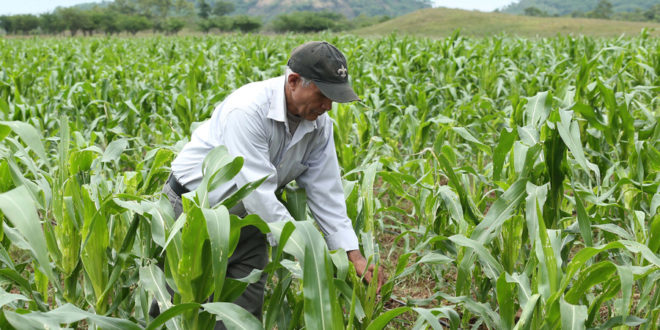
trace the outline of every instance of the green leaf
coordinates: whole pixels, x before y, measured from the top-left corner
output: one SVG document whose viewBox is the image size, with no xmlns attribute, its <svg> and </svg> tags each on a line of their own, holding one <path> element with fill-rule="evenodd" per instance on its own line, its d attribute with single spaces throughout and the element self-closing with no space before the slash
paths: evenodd
<svg viewBox="0 0 660 330">
<path fill-rule="evenodd" d="M 200 203 L 200 207 L 209 207 L 208 202 L 208 196 L 209 192 L 231 179 L 239 172 L 243 162 L 242 158 L 239 157 L 235 158 L 230 155 L 226 147 L 221 145 L 213 149 L 206 155 L 202 164 L 202 169 L 203 177 L 202 181 L 195 191 Z"/>
<path fill-rule="evenodd" d="M 476 252 L 479 257 L 482 266 L 484 271 L 489 278 L 496 280 L 504 270 L 500 263 L 494 258 L 482 244 L 477 241 L 469 239 L 460 234 L 449 237 L 449 240 L 461 246 L 469 247 Z"/>
<path fill-rule="evenodd" d="M 242 157 L 236 157 L 224 166 L 216 170 L 215 174 L 210 178 L 208 185 L 208 190 L 209 192 L 214 190 L 220 186 L 228 182 L 239 173 L 244 161 Z"/>
<path fill-rule="evenodd" d="M 623 325 L 634 328 L 638 326 L 647 322 L 647 320 L 633 316 L 618 316 L 611 318 L 606 322 L 599 327 L 594 329 L 601 330 L 606 330 L 613 329 L 618 326 L 623 326 Z"/>
<path fill-rule="evenodd" d="M 437 316 L 433 315 L 430 310 L 422 308 L 416 307 L 411 309 L 413 310 L 419 314 L 421 318 L 435 330 L 441 330 L 442 328 Z"/>
<path fill-rule="evenodd" d="M 171 319 L 186 312 L 199 309 L 201 305 L 197 303 L 182 303 L 167 309 L 159 314 L 153 321 L 149 323 L 145 330 L 155 330 L 160 328 L 164 324 Z"/>
<path fill-rule="evenodd" d="M 215 292 L 214 297 L 214 302 L 219 301 L 222 292 L 226 274 L 228 261 L 230 256 L 229 253 L 230 228 L 231 224 L 228 210 L 222 205 L 215 209 L 202 209 L 205 218 L 211 246 L 212 254 L 213 272 Z"/>
<path fill-rule="evenodd" d="M 575 195 L 575 201 L 577 212 L 577 216 L 580 232 L 584 240 L 587 247 L 593 246 L 593 242 L 591 230 L 591 221 L 588 215 L 581 199 L 578 192 Z M 575 191 L 575 188 L 572 189 Z"/>
<path fill-rule="evenodd" d="M 231 195 L 220 203 L 229 209 L 233 207 L 245 197 L 260 186 L 268 177 L 264 177 L 256 181 L 248 183 L 244 185 Z"/>
<path fill-rule="evenodd" d="M 552 99 L 552 95 L 546 91 L 537 93 L 534 97 L 529 98 L 525 109 L 524 116 L 526 126 L 530 126 L 538 129 L 540 125 L 542 125 L 548 117 L 550 112 L 550 108 Z"/>
<path fill-rule="evenodd" d="M 588 290 L 595 285 L 603 282 L 609 280 L 616 270 L 616 268 L 614 264 L 608 261 L 602 261 L 586 268 L 585 270 L 581 271 L 577 280 L 573 282 L 571 289 L 565 294 L 565 301 L 572 304 L 578 304 L 581 298 L 585 296 Z"/>
<path fill-rule="evenodd" d="M 103 162 L 118 162 L 122 153 L 123 153 L 128 146 L 128 140 L 121 138 L 123 139 L 118 139 L 113 141 L 109 143 L 104 153 L 101 160 Z"/>
<path fill-rule="evenodd" d="M 100 154 L 94 149 L 90 148 L 72 152 L 69 157 L 69 172 L 71 175 L 75 175 L 80 172 L 84 172 L 89 171 L 91 167 L 94 160 L 99 157 Z"/>
<path fill-rule="evenodd" d="M 509 219 L 514 210 L 518 208 L 519 204 L 524 200 L 526 194 L 525 187 L 527 183 L 527 179 L 519 179 L 499 198 L 491 206 L 483 220 L 474 230 L 470 237 L 472 239 L 484 244 L 489 241 L 488 237 L 493 232 L 499 229 L 506 220 Z"/>
<path fill-rule="evenodd" d="M 560 300 L 561 316 L 561 322 L 563 330 L 576 330 L 585 329 L 585 322 L 587 318 L 587 306 L 581 305 L 573 305 L 568 303 L 563 299 Z"/>
<path fill-rule="evenodd" d="M 416 263 L 417 264 L 428 264 L 439 265 L 453 263 L 454 259 L 438 253 L 431 252 L 423 255 Z"/>
<path fill-rule="evenodd" d="M 41 272 L 47 275 L 48 279 L 53 283 L 58 290 L 61 290 L 58 280 L 52 271 L 46 245 L 46 241 L 37 212 L 35 207 L 35 203 L 30 194 L 25 186 L 20 186 L 12 190 L 0 194 L 0 209 L 5 216 L 14 226 L 29 245 L 31 254 L 36 261 Z"/>
<path fill-rule="evenodd" d="M 319 329 L 333 329 L 331 301 L 328 283 L 329 279 L 325 276 L 326 272 L 323 261 L 327 257 L 310 245 L 305 245 L 305 256 L 303 264 L 303 285 L 305 325 Z"/>
<path fill-rule="evenodd" d="M 514 326 L 515 308 L 515 285 L 511 284 L 506 281 L 506 276 L 509 275 L 502 271 L 496 285 L 497 301 L 499 306 L 499 310 L 501 325 L 500 323 L 501 329 L 510 329 Z"/>
<path fill-rule="evenodd" d="M 206 292 L 200 291 L 201 287 L 194 284 L 196 280 L 208 281 L 208 284 L 214 283 L 212 278 L 202 278 L 206 265 L 212 269 L 212 265 L 206 263 L 204 256 L 204 243 L 208 237 L 206 222 L 202 210 L 184 195 L 183 198 L 183 207 L 186 214 L 186 222 L 183 228 L 181 235 L 182 248 L 178 265 L 171 265 L 175 267 L 172 271 L 182 302 L 199 302 L 207 297 Z"/>
<path fill-rule="evenodd" d="M 572 112 L 570 111 L 559 110 L 560 121 L 556 122 L 557 128 L 562 139 L 571 152 L 571 153 L 580 166 L 586 171 L 593 171 L 597 179 L 600 179 L 600 172 L 598 167 L 594 164 L 588 161 L 585 156 L 581 140 L 578 123 L 572 120 Z"/>
<path fill-rule="evenodd" d="M 45 152 L 45 149 L 42 142 L 43 139 L 39 131 L 32 126 L 24 122 L 18 121 L 0 121 L 0 127 L 4 127 L 0 133 L 0 136 L 6 136 L 7 128 L 11 129 L 15 133 L 22 139 L 29 148 L 37 154 L 42 160 L 47 161 L 48 159 Z"/>
<path fill-rule="evenodd" d="M 633 285 L 633 271 L 631 265 L 621 266 L 616 266 L 619 277 L 621 285 L 621 291 L 622 295 L 617 314 L 624 317 L 628 316 L 632 297 Z"/>
<path fill-rule="evenodd" d="M 408 312 L 413 309 L 409 307 L 399 307 L 394 309 L 393 309 L 381 314 L 368 325 L 367 330 L 377 330 L 384 329 L 389 322 L 393 319 L 402 314 Z"/>
<path fill-rule="evenodd" d="M 511 274 L 506 273 L 506 280 L 510 283 L 514 283 L 518 285 L 518 301 L 521 306 L 526 305 L 532 295 L 532 292 L 529 281 L 529 277 L 525 273 L 521 274 L 516 273 L 509 275 Z"/>
<path fill-rule="evenodd" d="M 18 294 L 16 294 L 8 293 L 1 288 L 0 289 L 0 307 L 2 307 L 9 303 L 18 300 L 28 301 L 31 300 L 22 295 Z"/>
<path fill-rule="evenodd" d="M 118 330 L 138 330 L 142 328 L 127 320 L 102 316 L 91 313 L 80 309 L 71 304 L 67 303 L 61 307 L 45 313 L 41 312 L 33 312 L 25 314 L 20 314 L 8 311 L 5 311 L 5 316 L 11 325 L 19 329 L 42 329 L 46 328 L 55 329 L 60 329 L 60 324 L 65 323 L 73 323 L 84 319 L 105 329 Z"/>
<path fill-rule="evenodd" d="M 302 188 L 292 188 L 286 185 L 284 192 L 286 199 L 283 203 L 291 215 L 295 220 L 307 220 L 307 196 L 305 190 Z"/>
<path fill-rule="evenodd" d="M 439 186 L 437 192 L 442 199 L 450 214 L 455 221 L 460 224 L 464 223 L 463 210 L 459 198 L 456 193 L 451 190 L 448 186 Z"/>
<path fill-rule="evenodd" d="M 536 308 L 536 305 L 540 297 L 540 294 L 533 294 L 527 301 L 524 305 L 522 310 L 521 315 L 518 321 L 513 329 L 515 330 L 522 329 L 530 329 L 530 323 L 529 323 Z"/>
<path fill-rule="evenodd" d="M 152 294 L 153 294 L 158 304 L 161 311 L 165 311 L 171 307 L 171 296 L 166 288 L 165 277 L 163 271 L 152 263 L 151 265 L 140 267 L 139 273 L 140 283 L 143 288 Z"/>
<path fill-rule="evenodd" d="M 357 228 L 357 232 L 362 231 L 369 232 L 373 230 L 374 214 L 375 208 L 373 194 L 373 188 L 376 174 L 382 164 L 376 162 L 369 165 L 364 171 L 362 181 L 360 187 L 361 197 L 365 219 L 363 228 Z"/>
<path fill-rule="evenodd" d="M 487 326 L 491 328 L 496 329 L 501 323 L 500 318 L 497 313 L 492 310 L 488 304 L 484 303 L 477 302 L 470 298 L 466 296 L 453 297 L 448 295 L 444 293 L 439 293 L 440 297 L 441 297 L 453 303 L 461 303 L 466 309 L 482 318 Z"/>
<path fill-rule="evenodd" d="M 151 215 L 151 234 L 153 241 L 161 247 L 166 248 L 166 233 L 167 229 L 172 227 L 174 223 L 174 212 L 171 204 L 165 195 L 161 195 L 161 197 L 148 209 L 147 213 Z"/>
<path fill-rule="evenodd" d="M 465 190 L 458 177 L 454 171 L 452 164 L 447 157 L 443 154 L 438 154 L 438 160 L 443 170 L 449 179 L 448 184 L 455 189 L 458 195 L 464 212 L 470 222 L 475 223 L 477 220 L 473 206 L 470 202 L 469 196 Z"/>
<path fill-rule="evenodd" d="M 516 128 L 512 129 L 504 129 L 500 134 L 499 141 L 493 152 L 493 170 L 492 175 L 494 181 L 499 181 L 501 176 L 503 165 L 514 143 L 517 133 Z"/>
<path fill-rule="evenodd" d="M 230 330 L 237 329 L 251 330 L 256 329 L 263 329 L 261 322 L 253 315 L 241 307 L 233 303 L 221 302 L 215 302 L 213 303 L 207 303 L 202 305 L 202 308 L 207 312 L 217 315 L 218 319 L 223 321 L 224 325 Z"/>
</svg>

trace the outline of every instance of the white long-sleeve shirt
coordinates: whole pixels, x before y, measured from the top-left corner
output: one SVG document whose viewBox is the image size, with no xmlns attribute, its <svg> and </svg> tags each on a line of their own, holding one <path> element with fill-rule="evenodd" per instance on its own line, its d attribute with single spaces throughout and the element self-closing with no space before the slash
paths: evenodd
<svg viewBox="0 0 660 330">
<path fill-rule="evenodd" d="M 215 205 L 247 183 L 268 177 L 256 190 L 242 200 L 242 205 L 230 210 L 237 215 L 254 214 L 269 222 L 293 219 L 286 208 L 276 197 L 275 191 L 294 180 L 306 191 L 309 208 L 325 237 L 329 250 L 341 248 L 347 251 L 358 249 L 358 240 L 347 215 L 339 168 L 334 145 L 332 120 L 325 113 L 313 121 L 303 120 L 292 135 L 288 127 L 284 89 L 284 75 L 276 78 L 248 84 L 231 93 L 223 102 L 216 107 L 210 119 L 201 124 L 193 133 L 190 141 L 183 148 L 171 165 L 174 177 L 189 190 L 194 190 L 202 182 L 202 161 L 209 151 L 220 145 L 225 145 L 232 156 L 244 157 L 244 164 L 239 174 L 231 181 L 209 193 L 209 203 Z"/>
</svg>

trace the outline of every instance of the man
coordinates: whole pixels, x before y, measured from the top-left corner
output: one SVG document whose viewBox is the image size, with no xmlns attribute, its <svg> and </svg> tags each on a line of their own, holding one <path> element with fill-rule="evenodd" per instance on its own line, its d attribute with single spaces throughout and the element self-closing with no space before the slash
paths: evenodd
<svg viewBox="0 0 660 330">
<path fill-rule="evenodd" d="M 202 182 L 202 162 L 209 151 L 223 144 L 232 156 L 245 158 L 243 167 L 233 181 L 210 192 L 209 199 L 211 206 L 218 203 L 245 184 L 267 177 L 263 183 L 229 212 L 241 216 L 254 213 L 269 222 L 293 219 L 285 207 L 277 200 L 276 191 L 295 179 L 306 192 L 309 208 L 325 236 L 326 243 L 331 250 L 343 248 L 359 274 L 369 281 L 373 280 L 374 264 L 367 268 L 367 262 L 358 249 L 358 240 L 347 215 L 339 169 L 334 146 L 332 121 L 325 112 L 331 110 L 333 101 L 343 103 L 359 100 L 348 81 L 348 67 L 344 55 L 334 46 L 326 42 L 308 42 L 296 48 L 292 53 L 284 76 L 245 85 L 232 93 L 215 109 L 210 119 L 199 126 L 172 164 L 172 173 L 164 189 L 178 217 L 182 211 L 181 194 L 196 188 Z M 264 269 L 268 258 L 266 237 L 256 227 L 244 227 L 238 245 L 229 261 L 227 277 L 238 278 L 248 275 L 252 269 Z M 258 282 L 250 285 L 236 303 L 260 318 L 262 311 L 265 277 Z M 384 274 L 379 271 L 378 285 L 382 285 Z"/>
</svg>

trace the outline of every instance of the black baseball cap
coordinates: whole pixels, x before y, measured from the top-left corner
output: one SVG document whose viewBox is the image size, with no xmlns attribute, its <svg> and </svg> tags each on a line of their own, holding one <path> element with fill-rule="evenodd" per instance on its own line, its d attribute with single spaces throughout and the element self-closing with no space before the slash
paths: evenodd
<svg viewBox="0 0 660 330">
<path fill-rule="evenodd" d="M 348 78 L 348 68 L 346 60 L 344 56 L 336 47 L 329 43 L 324 41 L 313 41 L 302 44 L 293 50 L 287 64 L 290 69 L 305 78 L 313 81 L 323 94 L 334 102 L 345 103 L 360 100 L 350 85 Z"/>
</svg>

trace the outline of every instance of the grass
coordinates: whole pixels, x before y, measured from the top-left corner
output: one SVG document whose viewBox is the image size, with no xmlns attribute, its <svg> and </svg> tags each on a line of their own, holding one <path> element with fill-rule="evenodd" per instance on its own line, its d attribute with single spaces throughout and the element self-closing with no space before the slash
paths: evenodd
<svg viewBox="0 0 660 330">
<path fill-rule="evenodd" d="M 352 31 L 358 35 L 386 35 L 392 33 L 438 38 L 451 35 L 456 29 L 460 29 L 462 35 L 480 37 L 503 33 L 515 36 L 526 37 L 548 37 L 557 35 L 578 34 L 599 37 L 616 37 L 622 35 L 637 35 L 644 28 L 649 28 L 651 36 L 660 36 L 660 24 L 649 22 L 637 22 L 596 19 L 557 17 L 541 17 L 521 16 L 502 13 L 490 13 L 442 8 L 421 10 L 375 25 Z"/>
</svg>

